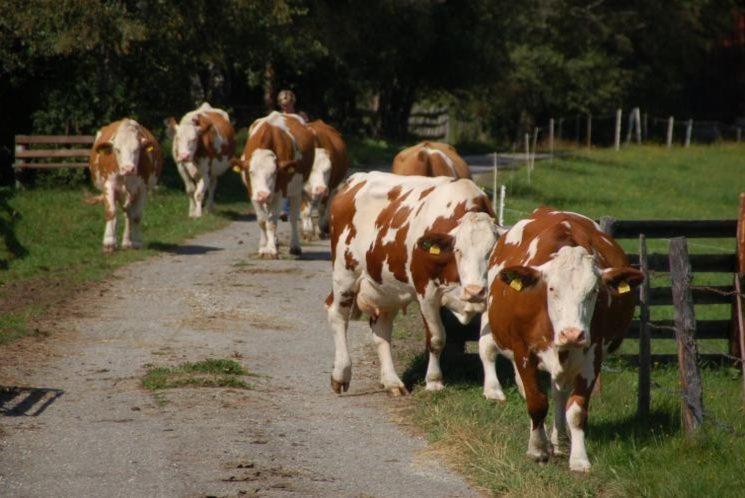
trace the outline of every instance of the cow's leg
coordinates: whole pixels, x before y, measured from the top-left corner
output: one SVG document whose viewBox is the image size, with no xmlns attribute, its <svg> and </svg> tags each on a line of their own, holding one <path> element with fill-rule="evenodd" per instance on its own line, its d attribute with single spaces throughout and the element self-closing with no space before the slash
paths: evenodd
<svg viewBox="0 0 745 498">
<path fill-rule="evenodd" d="M 289 197 L 290 208 L 289 217 L 291 228 L 291 236 L 289 254 L 298 256 L 302 254 L 298 232 L 298 221 L 300 213 L 301 196 L 299 193 Z"/>
<path fill-rule="evenodd" d="M 198 218 L 202 216 L 203 212 L 203 206 L 204 202 L 205 194 L 209 187 L 209 181 L 208 177 L 204 176 L 200 176 L 196 183 L 196 186 L 194 194 L 194 199 L 195 207 L 193 217 Z"/>
<path fill-rule="evenodd" d="M 189 174 L 186 167 L 181 163 L 177 163 L 177 170 L 182 179 L 184 183 L 185 189 L 189 202 L 189 217 L 194 217 L 196 207 L 195 202 L 194 196 L 196 189 L 196 185 L 195 183 Z"/>
<path fill-rule="evenodd" d="M 281 200 L 281 196 L 276 196 L 270 205 L 257 204 L 255 208 L 258 224 L 261 232 L 260 237 L 259 254 L 261 258 L 278 259 L 277 239 L 276 232 L 279 207 Z"/>
<path fill-rule="evenodd" d="M 348 390 L 352 372 L 352 366 L 347 343 L 347 336 L 348 324 L 355 297 L 355 284 L 356 278 L 353 273 L 341 268 L 334 268 L 333 291 L 327 302 L 328 308 L 328 320 L 334 335 L 335 353 L 333 368 L 331 376 L 331 386 L 333 391 L 339 394 Z"/>
<path fill-rule="evenodd" d="M 218 180 L 217 176 L 214 172 L 210 172 L 210 177 L 209 184 L 208 188 L 207 211 L 211 213 L 214 212 L 214 198 L 217 186 Z"/>
<path fill-rule="evenodd" d="M 396 373 L 391 350 L 391 341 L 393 321 L 395 317 L 396 311 L 381 312 L 376 318 L 370 318 L 371 327 L 380 362 L 380 381 L 383 386 L 392 395 L 397 396 L 409 394 L 403 383 Z"/>
<path fill-rule="evenodd" d="M 569 390 L 565 385 L 560 384 L 554 380 L 552 383 L 552 395 L 554 406 L 554 412 L 553 425 L 551 435 L 551 441 L 554 455 L 561 455 L 565 454 L 566 444 L 568 439 L 567 434 L 566 418 L 565 414 L 567 399 L 569 395 Z"/>
<path fill-rule="evenodd" d="M 301 203 L 301 209 L 300 213 L 301 217 L 301 231 L 303 239 L 309 241 L 314 239 L 314 230 L 312 218 L 312 202 L 305 192 L 303 192 Z"/>
<path fill-rule="evenodd" d="M 317 210 L 318 214 L 318 221 L 317 225 L 319 238 L 323 240 L 327 239 L 329 235 L 328 232 L 328 222 L 330 203 L 330 197 L 331 196 L 327 195 L 319 202 Z"/>
<path fill-rule="evenodd" d="M 548 411 L 548 399 L 545 393 L 541 390 L 538 380 L 537 358 L 526 351 L 515 352 L 516 376 L 520 377 L 525 390 L 525 397 L 531 425 L 527 454 L 531 458 L 538 462 L 547 462 L 549 457 L 549 442 L 545 430 L 544 421 Z"/>
<path fill-rule="evenodd" d="M 141 221 L 146 201 L 146 190 L 144 186 L 132 195 L 133 197 L 126 209 L 125 227 L 122 244 L 122 247 L 128 249 L 138 249 L 142 247 Z"/>
<path fill-rule="evenodd" d="M 591 466 L 586 452 L 585 439 L 585 431 L 587 422 L 589 403 L 594 384 L 599 372 L 600 362 L 594 362 L 592 370 L 591 378 L 586 378 L 580 373 L 575 379 L 574 386 L 566 406 L 566 420 L 569 427 L 571 438 L 570 455 L 569 462 L 570 470 L 580 472 L 585 472 L 589 471 Z M 594 361 L 590 359 L 588 361 Z"/>
<path fill-rule="evenodd" d="M 486 399 L 491 399 L 499 401 L 505 401 L 506 399 L 496 373 L 496 361 L 498 354 L 498 347 L 492 335 L 491 329 L 489 325 L 488 312 L 483 312 L 481 319 L 481 329 L 479 343 L 479 355 L 482 362 L 484 373 L 484 381 L 483 394 Z"/>
<path fill-rule="evenodd" d="M 438 391 L 444 388 L 442 372 L 440 366 L 440 356 L 445 345 L 446 341 L 446 333 L 440 316 L 439 299 L 426 299 L 426 297 L 419 301 L 421 312 L 425 327 L 425 331 L 427 335 L 428 365 L 425 378 L 427 391 Z"/>
<path fill-rule="evenodd" d="M 117 246 L 117 224 L 116 183 L 113 181 L 107 181 L 104 186 L 104 208 L 105 228 L 103 240 L 103 252 L 111 252 L 115 250 Z"/>
</svg>

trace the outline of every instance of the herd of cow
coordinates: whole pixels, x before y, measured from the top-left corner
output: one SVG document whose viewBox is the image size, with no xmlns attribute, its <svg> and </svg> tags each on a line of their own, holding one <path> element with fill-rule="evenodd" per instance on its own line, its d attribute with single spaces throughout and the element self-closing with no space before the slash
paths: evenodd
<svg viewBox="0 0 745 498">
<path fill-rule="evenodd" d="M 276 228 L 283 197 L 289 199 L 291 228 L 290 253 L 301 253 L 297 224 L 302 204 L 303 232 L 307 237 L 328 230 L 332 262 L 332 292 L 325 301 L 336 347 L 330 386 L 337 394 L 348 390 L 351 378 L 351 362 L 346 339 L 349 320 L 367 314 L 379 357 L 381 385 L 394 395 L 406 394 L 406 388 L 396 372 L 391 352 L 392 325 L 396 314 L 416 299 L 423 319 L 429 357 L 425 380 L 427 390 L 435 391 L 444 388 L 439 358 L 445 344 L 445 331 L 439 312 L 446 306 L 463 324 L 480 315 L 479 354 L 485 371 L 483 394 L 487 399 L 505 400 L 495 367 L 496 355 L 500 353 L 513 362 L 518 390 L 526 400 L 531 424 L 527 455 L 540 462 L 565 451 L 569 442 L 569 467 L 576 472 L 590 470 L 584 439 L 590 397 L 604 357 L 619 346 L 632 318 L 634 305 L 633 289 L 643 281 L 643 274 L 630 266 L 625 252 L 592 220 L 580 214 L 541 207 L 509 228 L 496 225 L 487 195 L 470 179 L 469 167 L 451 146 L 427 141 L 398 153 L 391 172 L 355 173 L 345 179 L 349 165 L 344 141 L 338 132 L 320 120 L 308 123 L 299 115 L 274 112 L 253 122 L 241 158 L 233 158 L 234 132 L 226 112 L 204 104 L 177 121 L 171 117 L 166 123 L 173 142 L 172 153 L 189 195 L 189 216 L 200 217 L 206 194 L 207 209 L 211 209 L 218 177 L 232 166 L 238 170 L 248 190 L 261 232 L 259 255 L 270 258 L 278 257 Z M 162 153 L 153 135 L 135 121 L 126 118 L 99 130 L 90 157 L 91 173 L 105 207 L 104 251 L 116 249 L 116 207 L 120 203 L 127 215 L 122 247 L 137 247 L 142 243 L 139 226 L 146 195 L 162 170 Z M 538 380 L 538 370 L 549 371 L 555 412 L 549 439 L 543 425 L 548 411 L 548 397 Z M 310 209 L 319 209 L 319 227 L 314 227 Z"/>
</svg>

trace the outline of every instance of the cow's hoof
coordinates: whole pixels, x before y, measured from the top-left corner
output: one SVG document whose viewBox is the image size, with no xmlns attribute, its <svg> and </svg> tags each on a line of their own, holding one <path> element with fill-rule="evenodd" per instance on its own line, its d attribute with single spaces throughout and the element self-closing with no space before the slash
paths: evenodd
<svg viewBox="0 0 745 498">
<path fill-rule="evenodd" d="M 289 255 L 290 254 L 294 256 L 300 256 L 302 253 L 302 249 L 298 246 L 294 247 L 290 247 L 289 251 Z"/>
<path fill-rule="evenodd" d="M 284 222 L 287 222 L 288 220 L 288 214 L 286 213 L 282 213 L 279 215 L 279 219 Z"/>
<path fill-rule="evenodd" d="M 485 388 L 483 392 L 483 396 L 487 399 L 491 400 L 500 401 L 501 402 L 506 401 L 506 397 L 501 389 L 489 388 Z"/>
<path fill-rule="evenodd" d="M 531 450 L 526 453 L 529 458 L 536 462 L 540 464 L 544 464 L 548 462 L 549 458 L 549 453 L 545 451 L 535 450 Z"/>
<path fill-rule="evenodd" d="M 388 389 L 388 394 L 393 397 L 398 397 L 405 396 L 409 394 L 409 391 L 403 386 L 396 386 L 398 387 L 393 387 Z"/>
<path fill-rule="evenodd" d="M 103 247 L 103 253 L 108 254 L 113 253 L 117 248 L 116 244 L 104 244 Z"/>
<path fill-rule="evenodd" d="M 349 382 L 342 382 L 336 381 L 332 376 L 330 380 L 332 390 L 337 394 L 341 394 L 343 390 L 343 392 L 347 392 L 349 388 Z"/>
<path fill-rule="evenodd" d="M 303 240 L 309 242 L 314 240 L 314 236 L 312 233 L 304 232 L 301 235 Z"/>
<path fill-rule="evenodd" d="M 445 387 L 442 381 L 440 380 L 436 380 L 434 381 L 427 381 L 426 384 L 425 390 L 434 392 L 443 390 Z"/>
<path fill-rule="evenodd" d="M 567 454 L 566 448 L 561 445 L 552 445 L 551 450 L 553 456 L 566 456 Z"/>
<path fill-rule="evenodd" d="M 586 473 L 590 471 L 591 465 L 587 459 L 578 459 L 572 460 L 570 459 L 569 465 L 571 471 L 576 472 Z"/>
</svg>

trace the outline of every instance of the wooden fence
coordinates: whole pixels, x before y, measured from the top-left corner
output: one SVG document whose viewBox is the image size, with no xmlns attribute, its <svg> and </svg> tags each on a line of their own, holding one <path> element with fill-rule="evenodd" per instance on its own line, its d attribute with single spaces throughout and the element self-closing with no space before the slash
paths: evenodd
<svg viewBox="0 0 745 498">
<path fill-rule="evenodd" d="M 86 135 L 69 136 L 65 135 L 15 135 L 15 161 L 13 167 L 18 186 L 21 171 L 25 169 L 85 168 L 88 166 L 87 159 L 90 153 L 90 148 L 94 142 L 94 136 Z"/>
</svg>

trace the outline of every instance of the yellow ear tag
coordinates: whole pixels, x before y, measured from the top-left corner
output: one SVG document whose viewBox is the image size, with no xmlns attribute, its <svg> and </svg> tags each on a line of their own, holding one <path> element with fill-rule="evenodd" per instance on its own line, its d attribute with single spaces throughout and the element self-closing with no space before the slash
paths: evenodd
<svg viewBox="0 0 745 498">
<path fill-rule="evenodd" d="M 619 284 L 617 288 L 619 294 L 624 294 L 630 292 L 631 289 L 629 284 L 627 284 L 629 283 L 624 281 L 620 283 Z"/>
<path fill-rule="evenodd" d="M 432 245 L 429 250 L 429 253 L 434 255 L 438 255 L 442 252 L 441 251 L 440 247 L 436 245 Z"/>
<path fill-rule="evenodd" d="M 232 169 L 234 172 L 240 174 L 241 170 L 242 169 L 237 166 L 234 166 Z"/>
<path fill-rule="evenodd" d="M 154 150 L 154 146 L 150 145 L 152 146 L 148 146 L 146 150 L 148 151 L 146 152 L 152 152 Z"/>
<path fill-rule="evenodd" d="M 510 287 L 517 291 L 521 291 L 523 287 L 522 281 L 518 278 L 514 278 L 510 283 Z"/>
</svg>

